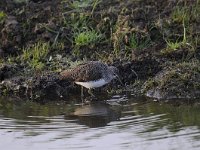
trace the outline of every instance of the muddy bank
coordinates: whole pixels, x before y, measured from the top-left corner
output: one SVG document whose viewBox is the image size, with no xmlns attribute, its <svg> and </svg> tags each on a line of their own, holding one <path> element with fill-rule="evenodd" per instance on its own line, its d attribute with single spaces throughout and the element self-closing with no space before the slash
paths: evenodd
<svg viewBox="0 0 200 150">
<path fill-rule="evenodd" d="M 194 59 L 196 60 L 191 60 L 191 62 L 184 62 L 176 64 L 169 66 L 165 69 L 164 69 L 156 75 L 151 79 L 150 79 L 144 84 L 145 92 L 148 97 L 150 97 L 158 99 L 198 99 L 200 96 L 200 73 L 199 60 Z"/>
<path fill-rule="evenodd" d="M 126 89 L 134 93 L 134 95 L 146 95 L 150 97 L 161 99 L 182 98 L 199 98 L 199 74 L 200 44 L 199 36 L 200 26 L 200 2 L 195 0 L 189 1 L 170 0 L 162 1 L 152 0 L 148 2 L 144 0 L 136 1 L 121 1 L 117 0 L 107 1 L 89 0 L 84 2 L 80 1 L 48 0 L 43 1 L 33 0 L 4 0 L 0 2 L 0 83 L 0 95 L 14 95 L 31 99 L 58 98 L 67 98 L 70 94 L 79 93 L 80 88 L 72 83 L 60 80 L 59 73 L 63 70 L 71 68 L 84 61 L 99 60 L 108 64 L 113 65 L 119 68 L 122 79 L 127 87 Z M 105 92 L 109 88 L 112 94 L 125 90 L 115 81 L 109 85 L 102 88 Z"/>
<path fill-rule="evenodd" d="M 6 96 L 15 96 L 23 98 L 36 100 L 47 99 L 51 100 L 56 99 L 67 99 L 69 96 L 76 95 L 80 96 L 80 86 L 77 85 L 70 81 L 61 79 L 60 75 L 59 73 L 51 72 L 41 73 L 35 74 L 31 76 L 25 76 L 18 74 L 14 74 L 20 71 L 20 66 L 14 65 L 13 66 L 4 64 L 0 67 L 0 75 L 1 79 L 0 88 L 0 94 Z M 127 87 L 135 84 L 135 80 L 141 80 L 143 81 L 148 79 L 148 77 L 153 77 L 156 72 L 160 71 L 158 63 L 150 60 L 145 60 L 145 62 L 141 61 L 134 62 L 130 62 L 125 64 L 118 63 L 112 64 L 119 68 L 121 78 L 123 82 Z M 125 89 L 122 85 L 121 86 L 119 81 L 115 80 L 108 85 L 101 88 L 101 92 L 109 90 L 113 94 L 118 94 L 128 90 L 133 91 L 129 88 Z M 135 95 L 137 95 L 141 92 L 135 91 L 134 92 Z M 147 63 L 148 61 L 148 65 L 143 65 Z M 157 69 L 153 72 L 151 71 Z M 149 74 L 146 73 L 149 72 Z M 146 74 L 146 76 L 143 75 Z M 98 92 L 98 90 L 95 91 Z"/>
</svg>

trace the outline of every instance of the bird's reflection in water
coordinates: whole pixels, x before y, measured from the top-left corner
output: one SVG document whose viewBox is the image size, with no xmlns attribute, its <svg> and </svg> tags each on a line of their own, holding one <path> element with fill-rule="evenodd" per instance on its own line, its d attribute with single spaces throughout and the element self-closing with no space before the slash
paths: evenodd
<svg viewBox="0 0 200 150">
<path fill-rule="evenodd" d="M 106 126 L 109 122 L 119 120 L 120 116 L 121 116 L 121 112 L 119 106 L 118 109 L 114 108 L 110 105 L 106 103 L 102 102 L 93 102 L 89 104 L 86 104 L 75 109 L 75 111 L 70 115 L 65 118 L 67 119 L 71 119 L 71 118 L 75 119 L 75 117 L 78 121 L 76 122 L 79 124 L 83 124 L 87 126 L 92 128 L 97 127 L 101 127 Z"/>
</svg>

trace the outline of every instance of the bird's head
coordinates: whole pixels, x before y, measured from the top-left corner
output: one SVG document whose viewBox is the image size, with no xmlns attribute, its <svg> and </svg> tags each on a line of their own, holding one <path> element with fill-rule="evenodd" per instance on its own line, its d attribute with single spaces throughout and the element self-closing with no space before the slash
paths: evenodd
<svg viewBox="0 0 200 150">
<path fill-rule="evenodd" d="M 119 72 L 118 68 L 117 68 L 113 66 L 109 66 L 109 69 L 115 78 L 119 77 Z"/>
<path fill-rule="evenodd" d="M 118 68 L 113 66 L 109 66 L 109 69 L 112 73 L 114 77 L 115 78 L 124 86 L 125 86 L 122 81 L 120 77 L 119 70 Z"/>
</svg>

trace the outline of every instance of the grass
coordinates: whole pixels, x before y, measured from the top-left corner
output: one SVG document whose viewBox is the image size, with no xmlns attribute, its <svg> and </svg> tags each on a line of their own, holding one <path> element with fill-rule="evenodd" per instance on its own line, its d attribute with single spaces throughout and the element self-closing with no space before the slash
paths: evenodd
<svg viewBox="0 0 200 150">
<path fill-rule="evenodd" d="M 137 49 L 139 46 L 139 42 L 135 34 L 132 34 L 130 37 L 130 41 L 129 39 L 130 44 L 130 48 Z"/>
<path fill-rule="evenodd" d="M 0 12 L 0 24 L 2 24 L 6 18 L 6 16 L 7 16 L 5 12 L 1 11 Z"/>
<path fill-rule="evenodd" d="M 200 1 L 198 0 L 196 4 L 196 6 L 195 4 L 192 8 L 191 14 L 191 18 L 194 20 L 199 20 L 200 18 Z"/>
<path fill-rule="evenodd" d="M 126 37 L 129 32 L 130 34 L 130 30 L 129 23 L 126 17 L 122 15 L 119 15 L 114 26 L 113 27 L 113 32 L 111 32 L 111 39 L 113 47 L 113 50 L 115 57 L 119 57 L 120 55 L 121 50 L 124 45 L 124 40 Z"/>
<path fill-rule="evenodd" d="M 165 33 L 163 33 L 164 38 L 163 38 L 166 42 L 166 48 L 162 50 L 161 51 L 162 54 L 169 54 L 178 50 L 180 50 L 179 52 L 185 51 L 190 53 L 187 53 L 193 55 L 198 46 L 198 34 L 199 36 L 198 27 L 198 21 L 200 18 L 200 14 L 199 16 L 200 10 L 200 5 L 199 0 L 194 4 L 185 2 L 182 7 L 181 5 L 174 6 L 171 13 L 169 18 L 165 20 L 167 23 L 163 26 L 164 28 Z"/>
<path fill-rule="evenodd" d="M 73 49 L 72 53 L 77 56 L 81 56 L 81 52 L 80 48 L 84 46 L 84 47 L 88 47 L 88 49 L 92 48 L 93 47 L 97 44 L 101 42 L 105 37 L 105 35 L 100 32 L 98 28 L 97 30 L 94 26 L 96 24 L 96 20 L 93 18 L 93 14 L 97 6 L 100 2 L 100 0 L 84 0 L 86 1 L 77 0 L 69 2 L 70 1 L 62 0 L 63 4 L 67 4 L 67 7 L 71 9 L 72 10 L 63 10 L 63 16 L 62 23 L 64 28 L 70 28 L 71 30 L 71 36 L 67 37 L 72 44 L 72 49 Z"/>
<path fill-rule="evenodd" d="M 27 43 L 32 43 L 46 37 L 46 33 L 51 33 L 51 44 L 39 42 L 29 47 L 25 47 L 20 55 L 22 64 L 29 70 L 45 70 L 47 64 L 49 70 L 58 70 L 69 66 L 70 62 L 79 61 L 86 57 L 89 60 L 99 60 L 109 63 L 117 63 L 125 64 L 134 61 L 138 66 L 134 67 L 140 67 L 138 61 L 146 62 L 146 59 L 155 60 L 159 62 L 159 66 L 165 66 L 163 59 L 167 61 L 188 61 L 195 57 L 200 57 L 198 52 L 190 57 L 188 57 L 188 52 L 199 47 L 200 40 L 199 35 L 200 5 L 200 1 L 196 2 L 182 1 L 169 1 L 165 3 L 154 1 L 150 3 L 145 1 L 122 1 L 116 0 L 112 1 L 90 0 L 61 0 L 61 3 L 53 3 L 53 8 L 51 3 L 44 2 L 45 6 L 52 9 L 54 15 L 50 14 L 44 17 L 41 16 L 49 10 L 43 10 L 44 6 L 38 5 L 38 11 L 29 8 L 29 3 L 25 4 L 16 5 L 17 7 L 12 11 L 12 15 L 16 16 L 17 21 L 20 22 L 17 27 L 15 32 L 7 30 L 2 30 L 2 41 L 0 45 L 1 49 L 6 52 L 8 46 L 12 51 L 12 46 L 19 49 Z M 6 17 L 6 11 L 11 9 L 3 9 L 5 12 L 0 11 L 0 22 L 4 21 Z M 19 10 L 23 8 L 25 10 L 30 11 L 30 15 L 35 14 L 32 18 L 28 17 L 24 11 Z M 160 51 L 165 54 L 172 53 L 166 60 L 164 55 L 160 55 Z M 153 69 L 148 71 L 153 73 L 158 70 L 156 65 Z M 22 36 L 21 43 L 15 40 Z M 159 25 L 155 26 L 155 22 L 159 18 Z M 187 73 L 179 78 L 187 77 Z M 176 72 L 171 72 L 171 75 L 176 75 Z M 12 59 L 5 60 L 12 63 Z M 27 0 L 13 0 L 16 1 L 29 1 Z M 44 28 L 38 25 L 44 24 Z M 3 24 L 0 28 L 4 29 Z M 19 37 L 18 34 L 23 34 Z M 139 79 L 141 78 L 138 72 Z M 51 53 L 49 50 L 51 47 Z M 187 6 L 184 2 L 188 4 Z M 132 82 L 131 80 L 128 84 Z"/>
<path fill-rule="evenodd" d="M 71 2 L 64 0 L 62 1 L 63 3 L 68 2 L 70 8 L 77 12 L 84 12 L 86 8 L 87 9 L 88 7 L 92 7 L 90 14 L 92 15 L 95 9 L 100 2 L 100 0 L 83 0 L 85 1 L 80 0 L 76 0 Z"/>
<path fill-rule="evenodd" d="M 141 37 L 142 38 L 136 37 L 138 36 L 134 33 L 132 33 L 129 38 L 128 41 L 128 46 L 125 47 L 125 53 L 127 54 L 124 56 L 130 60 L 131 59 L 136 59 L 136 57 L 135 53 L 138 51 L 140 51 L 148 47 L 151 43 L 151 39 L 147 36 Z"/>
<path fill-rule="evenodd" d="M 195 4 L 191 6 L 186 6 L 188 5 L 182 6 L 176 6 L 172 13 L 171 14 L 171 18 L 173 22 L 176 22 L 181 24 L 184 21 L 187 26 L 190 22 L 194 21 L 198 21 L 200 18 L 200 2 L 198 1 L 197 0 L 196 4 Z"/>
<path fill-rule="evenodd" d="M 66 0 L 62 0 L 61 3 L 63 7 L 62 8 L 61 27 L 63 29 L 70 29 L 70 30 L 67 36 L 61 40 L 65 41 L 67 38 L 67 43 L 71 44 L 72 53 L 76 55 L 80 54 L 79 48 L 82 46 L 90 46 L 96 42 L 101 39 L 102 35 L 94 30 L 91 30 L 93 25 L 91 24 L 93 23 L 91 15 L 93 10 L 96 8 L 97 2 L 99 0 L 83 0 L 85 1 L 80 0 L 70 1 Z M 56 38 L 56 41 L 58 41 L 58 38 Z M 92 10 L 90 8 L 92 5 Z"/>
<path fill-rule="evenodd" d="M 74 2 L 73 0 L 70 4 L 70 7 L 74 9 L 79 9 L 88 7 L 92 5 L 93 0 L 86 0 L 82 1 L 76 0 Z"/>
<path fill-rule="evenodd" d="M 196 46 L 194 46 L 194 43 L 193 45 L 190 38 L 189 40 L 189 36 L 191 35 L 187 34 L 187 32 L 186 25 L 184 24 L 186 24 L 184 19 L 183 17 L 182 23 L 183 31 L 182 40 L 177 39 L 174 43 L 174 40 L 166 40 L 167 48 L 162 50 L 161 52 L 164 54 L 170 53 L 175 51 L 181 48 L 186 49 L 189 51 L 192 51 L 190 52 L 194 51 L 194 50 Z"/>
<path fill-rule="evenodd" d="M 130 16 L 124 15 L 118 15 L 118 17 L 111 31 L 111 40 L 113 48 L 113 56 L 117 59 L 126 59 L 130 60 L 132 55 L 131 53 L 135 50 L 140 50 L 146 48 L 150 43 L 150 39 L 148 35 L 144 31 L 140 30 L 137 29 L 131 26 L 131 21 L 129 20 Z"/>
<path fill-rule="evenodd" d="M 182 23 L 183 21 L 188 24 L 190 20 L 190 12 L 188 7 L 179 7 L 177 6 L 173 12 L 172 11 L 171 17 L 174 22 Z"/>
<path fill-rule="evenodd" d="M 189 55 L 188 56 L 194 52 L 195 52 L 195 46 L 194 48 L 193 44 L 190 43 L 185 40 L 180 41 L 176 40 L 175 42 L 170 40 L 166 40 L 167 47 L 166 48 L 161 50 L 161 53 L 164 54 L 169 54 L 177 51 L 178 50 L 184 50 L 188 52 L 191 52 L 187 54 Z"/>
<path fill-rule="evenodd" d="M 76 47 L 77 46 L 82 46 L 86 45 L 95 44 L 96 42 L 100 42 L 103 37 L 103 35 L 101 33 L 97 32 L 94 30 L 88 30 L 86 31 L 78 33 L 75 33 L 74 42 Z"/>
<path fill-rule="evenodd" d="M 65 46 L 64 42 L 62 41 L 57 42 L 57 41 L 53 43 L 51 47 L 52 49 L 60 51 L 64 50 Z"/>
<path fill-rule="evenodd" d="M 43 69 L 45 65 L 44 62 L 47 57 L 48 53 L 49 53 L 50 45 L 47 41 L 47 43 L 44 43 L 40 41 L 41 42 L 39 42 L 35 44 L 31 47 L 25 48 L 23 49 L 23 53 L 21 57 L 21 59 L 23 62 L 27 62 L 29 66 L 30 67 L 34 70 L 41 70 Z"/>
<path fill-rule="evenodd" d="M 79 33 L 74 33 L 74 54 L 76 55 L 80 55 L 80 50 L 79 52 L 80 47 L 85 46 L 91 47 L 97 44 L 98 42 L 99 44 L 104 37 L 104 35 L 94 30 L 87 30 Z"/>
<path fill-rule="evenodd" d="M 132 34 L 131 34 L 129 42 L 130 42 L 130 46 L 129 47 L 133 49 L 143 49 L 149 46 L 150 42 L 150 41 L 149 37 L 145 37 L 139 40 L 134 33 Z"/>
<path fill-rule="evenodd" d="M 170 50 L 172 51 L 179 50 L 177 49 L 181 48 L 182 42 L 174 41 L 176 42 L 170 41 L 166 41 L 167 45 L 167 49 L 170 51 Z"/>
<path fill-rule="evenodd" d="M 71 28 L 73 32 L 81 30 L 87 27 L 92 27 L 89 25 L 92 21 L 91 16 L 93 14 L 94 10 L 96 7 L 98 3 L 98 0 L 86 0 L 82 1 L 77 0 L 73 1 L 64 0 L 62 1 L 63 5 L 67 5 L 67 8 L 70 8 L 70 10 L 65 8 L 65 6 L 63 9 L 62 16 L 62 25 L 65 27 L 69 27 Z M 86 8 L 91 6 L 92 7 L 92 11 L 90 8 L 89 10 Z"/>
</svg>

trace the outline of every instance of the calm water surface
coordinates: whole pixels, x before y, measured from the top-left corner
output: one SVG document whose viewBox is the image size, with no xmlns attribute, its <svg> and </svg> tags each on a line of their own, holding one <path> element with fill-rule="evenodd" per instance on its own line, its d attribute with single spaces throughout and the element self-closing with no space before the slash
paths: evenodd
<svg viewBox="0 0 200 150">
<path fill-rule="evenodd" d="M 0 147 L 4 150 L 44 150 L 49 149 L 62 150 L 85 150 L 100 150 L 104 149 L 115 150 L 153 150 L 157 149 L 168 150 L 177 150 L 200 149 L 200 105 L 197 103 L 192 104 L 162 103 L 155 102 L 141 98 L 126 98 L 122 96 L 114 96 L 113 98 L 108 99 L 106 103 L 102 102 L 95 102 L 89 105 L 82 105 L 74 102 L 69 103 L 62 101 L 57 101 L 39 104 L 35 102 L 27 101 L 13 100 L 6 98 L 0 98 Z"/>
</svg>

